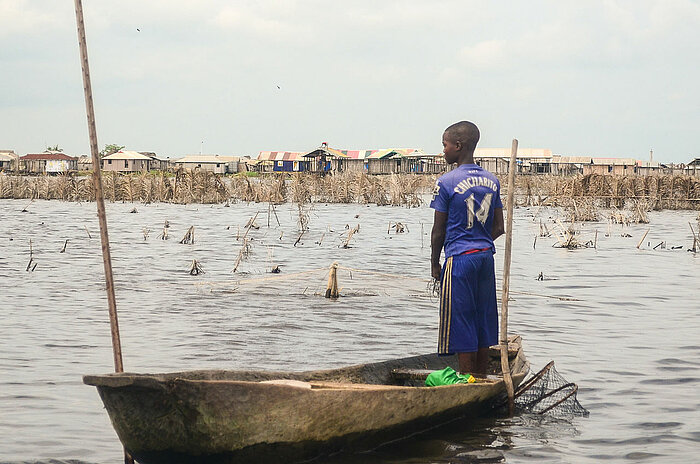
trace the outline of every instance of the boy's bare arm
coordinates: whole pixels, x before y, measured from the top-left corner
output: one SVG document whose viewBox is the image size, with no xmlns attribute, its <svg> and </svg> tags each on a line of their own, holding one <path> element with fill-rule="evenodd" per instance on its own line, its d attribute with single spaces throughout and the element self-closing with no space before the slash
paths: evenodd
<svg viewBox="0 0 700 464">
<path fill-rule="evenodd" d="M 497 240 L 495 239 L 499 237 L 505 233 L 504 225 L 503 208 L 496 208 L 494 211 L 494 216 L 491 233 L 492 240 Z"/>
<path fill-rule="evenodd" d="M 431 234 L 431 274 L 433 278 L 440 279 L 441 268 L 440 263 L 440 258 L 446 234 L 447 213 L 438 211 L 436 210 L 434 214 L 434 222 Z"/>
</svg>

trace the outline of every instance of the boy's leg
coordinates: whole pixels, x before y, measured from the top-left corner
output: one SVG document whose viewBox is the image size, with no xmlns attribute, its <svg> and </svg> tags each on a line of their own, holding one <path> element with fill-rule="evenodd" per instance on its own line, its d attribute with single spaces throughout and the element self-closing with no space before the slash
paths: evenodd
<svg viewBox="0 0 700 464">
<path fill-rule="evenodd" d="M 479 348 L 478 352 L 472 352 L 458 353 L 459 367 L 459 373 L 464 374 L 468 373 L 476 377 L 486 377 L 489 357 L 489 348 Z"/>
<path fill-rule="evenodd" d="M 458 353 L 459 369 L 459 374 L 467 374 L 476 375 L 477 365 L 477 352 L 464 352 L 462 353 Z"/>
<path fill-rule="evenodd" d="M 476 305 L 478 314 L 477 318 L 478 324 L 477 330 L 479 342 L 478 345 L 476 373 L 481 376 L 486 376 L 489 362 L 489 347 L 498 344 L 498 313 L 496 295 L 495 273 L 493 256 L 489 253 L 481 254 L 482 259 L 480 268 L 477 301 Z"/>
<path fill-rule="evenodd" d="M 489 358 L 489 348 L 480 348 L 477 352 L 476 361 L 476 365 L 475 376 L 486 377 L 487 373 L 488 364 Z"/>
</svg>

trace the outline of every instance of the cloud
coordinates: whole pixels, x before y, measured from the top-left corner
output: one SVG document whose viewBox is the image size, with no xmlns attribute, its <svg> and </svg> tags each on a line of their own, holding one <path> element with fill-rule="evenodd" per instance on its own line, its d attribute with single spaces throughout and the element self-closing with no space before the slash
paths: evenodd
<svg viewBox="0 0 700 464">
<path fill-rule="evenodd" d="M 503 67 L 513 55 L 511 51 L 512 43 L 506 40 L 498 39 L 479 42 L 472 46 L 463 47 L 460 53 L 460 58 L 462 62 L 471 67 L 483 69 L 494 69 Z"/>
<path fill-rule="evenodd" d="M 611 116 L 598 142 L 607 152 L 629 143 L 618 134 L 656 126 L 652 119 L 663 113 L 669 130 L 655 136 L 680 146 L 691 145 L 692 140 L 675 135 L 697 126 L 698 68 L 693 57 L 700 54 L 700 3 L 695 0 L 589 0 L 541 0 L 510 4 L 469 0 L 425 0 L 328 2 L 319 0 L 133 0 L 84 2 L 94 91 L 104 126 L 119 134 L 143 129 L 143 144 L 173 150 L 207 132 L 211 146 L 254 152 L 270 142 L 274 147 L 305 146 L 328 133 L 352 146 L 368 145 L 367 140 L 407 140 L 428 147 L 435 137 L 423 127 L 439 127 L 466 113 L 482 121 L 493 121 L 490 133 L 495 140 L 511 137 L 517 127 L 524 140 L 542 138 L 545 146 L 561 141 L 583 153 L 592 143 L 581 128 L 595 123 L 602 108 Z M 0 60 L 9 77 L 4 79 L 4 104 L 21 109 L 21 126 L 27 140 L 50 128 L 44 107 L 82 102 L 73 3 L 50 0 L 0 0 Z M 319 108 L 343 108 L 331 117 L 319 117 Z M 279 128 L 272 143 L 268 129 L 271 116 Z M 379 108 L 397 108 L 392 118 Z M 0 114 L 0 124 L 18 124 Z M 627 110 L 637 118 L 633 123 L 624 119 Z M 528 112 L 527 125 L 517 115 Z"/>
<path fill-rule="evenodd" d="M 269 17 L 265 17 L 252 10 L 231 6 L 222 8 L 214 18 L 214 22 L 220 27 L 227 29 L 242 29 L 250 31 L 260 35 L 287 35 L 293 32 L 291 25 L 277 19 Z"/>
<path fill-rule="evenodd" d="M 621 66 L 636 66 L 641 64 L 641 58 L 651 50 L 664 51 L 673 41 L 673 36 L 693 26 L 695 32 L 687 33 L 696 37 L 700 21 L 700 6 L 681 0 L 667 2 L 641 2 L 642 7 L 624 2 L 605 0 L 583 4 L 566 4 L 542 16 L 508 32 L 498 31 L 503 37 L 485 37 L 480 40 L 462 46 L 457 55 L 463 67 L 487 70 L 504 70 L 523 69 L 535 67 L 576 68 L 596 66 L 614 69 Z"/>
<path fill-rule="evenodd" d="M 312 34 L 311 25 L 292 21 L 289 16 L 294 14 L 294 7 L 289 5 L 285 8 L 275 8 L 265 7 L 261 4 L 248 5 L 224 6 L 218 9 L 211 21 L 215 25 L 225 31 L 241 32 L 261 38 L 267 41 L 275 41 L 295 39 L 308 39 Z"/>
<path fill-rule="evenodd" d="M 0 36 L 7 35 L 11 35 L 41 30 L 47 28 L 53 28 L 59 25 L 59 18 L 51 13 L 50 9 L 41 8 L 35 4 L 38 2 L 32 2 L 25 0 L 0 0 Z"/>
</svg>

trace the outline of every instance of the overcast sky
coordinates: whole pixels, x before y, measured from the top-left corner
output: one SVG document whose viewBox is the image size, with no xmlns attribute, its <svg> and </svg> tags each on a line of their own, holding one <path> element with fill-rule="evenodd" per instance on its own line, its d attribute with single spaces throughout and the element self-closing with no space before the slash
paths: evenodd
<svg viewBox="0 0 700 464">
<path fill-rule="evenodd" d="M 651 148 L 657 161 L 686 162 L 699 155 L 700 99 L 700 2 L 687 0 L 566 0 L 515 2 L 469 1 L 355 1 L 83 0 L 100 148 L 110 142 L 172 158 L 189 153 L 255 154 L 259 151 L 306 151 L 326 141 L 333 147 L 350 149 L 408 147 L 439 153 L 442 130 L 462 118 L 475 122 L 482 131 L 481 147 L 507 147 L 516 136 L 522 147 L 548 148 L 565 155 L 606 155 L 647 159 Z M 73 2 L 69 0 L 0 0 L 0 149 L 13 149 L 22 155 L 57 144 L 70 154 L 87 153 L 89 149 Z"/>
</svg>

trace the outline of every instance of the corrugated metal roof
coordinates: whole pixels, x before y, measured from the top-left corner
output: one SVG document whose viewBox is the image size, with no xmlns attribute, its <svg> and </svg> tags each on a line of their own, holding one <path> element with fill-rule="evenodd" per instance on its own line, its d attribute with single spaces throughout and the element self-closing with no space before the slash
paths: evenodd
<svg viewBox="0 0 700 464">
<path fill-rule="evenodd" d="M 511 152 L 511 148 L 476 148 L 474 154 L 474 158 L 510 158 Z M 520 158 L 552 158 L 553 155 L 551 149 L 537 148 L 518 148 L 517 157 Z"/>
<path fill-rule="evenodd" d="M 142 154 L 138 152 L 132 151 L 120 151 L 113 154 L 106 156 L 101 159 L 106 160 L 153 160 L 154 158 Z"/>
<path fill-rule="evenodd" d="M 303 157 L 308 158 L 324 155 L 331 158 L 343 158 L 341 159 L 349 158 L 349 156 L 341 150 L 336 149 L 332 148 L 323 145 L 318 148 L 307 153 L 303 154 Z"/>
<path fill-rule="evenodd" d="M 329 147 L 323 146 L 309 152 L 260 152 L 257 159 L 260 160 L 271 160 L 275 161 L 284 160 L 303 160 L 325 154 L 325 156 L 332 158 L 353 159 L 357 160 L 374 159 L 411 156 L 423 156 L 421 149 L 407 148 L 373 149 L 355 150 L 336 149 Z"/>
<path fill-rule="evenodd" d="M 53 153 L 28 154 L 19 158 L 22 160 L 76 160 L 76 158 L 69 156 L 65 154 L 61 153 L 51 152 Z"/>
<path fill-rule="evenodd" d="M 349 159 L 361 160 L 372 159 L 378 159 L 398 157 L 411 156 L 417 153 L 422 153 L 421 149 L 405 148 L 369 149 L 359 150 L 336 149 L 328 147 L 321 147 L 317 149 L 304 155 L 304 156 L 309 157 L 319 156 L 321 154 L 325 152 L 327 156 Z"/>
<path fill-rule="evenodd" d="M 0 161 L 14 161 L 18 159 L 20 158 L 15 154 L 13 152 L 12 154 L 7 152 L 0 152 Z"/>
<path fill-rule="evenodd" d="M 585 156 L 563 156 L 559 157 L 555 157 L 551 159 L 551 162 L 555 164 L 557 163 L 562 164 L 591 164 L 593 158 Z"/>
<path fill-rule="evenodd" d="M 346 156 L 347 158 L 352 159 L 364 160 L 372 157 L 378 150 L 337 150 Z"/>
<path fill-rule="evenodd" d="M 636 165 L 637 161 L 631 158 L 611 158 L 605 157 L 607 158 L 592 158 L 592 163 L 595 165 L 629 165 L 631 166 Z"/>
<path fill-rule="evenodd" d="M 335 156 L 341 158 L 350 158 L 347 154 L 340 150 L 328 147 L 327 151 L 331 156 Z"/>
<path fill-rule="evenodd" d="M 238 161 L 238 157 L 223 156 L 215 155 L 188 155 L 184 157 L 179 159 L 173 160 L 174 163 L 204 163 L 219 164 Z"/>
<path fill-rule="evenodd" d="M 658 162 L 650 161 L 637 160 L 635 164 L 639 167 L 660 168 L 660 164 Z"/>
<path fill-rule="evenodd" d="M 395 154 L 391 157 L 420 157 L 424 155 L 423 151 L 421 149 L 409 148 L 393 148 L 392 151 Z"/>
<path fill-rule="evenodd" d="M 272 152 L 268 151 L 266 152 L 260 152 L 258 156 L 257 160 L 262 161 L 305 161 L 304 154 L 303 152 Z"/>
</svg>

